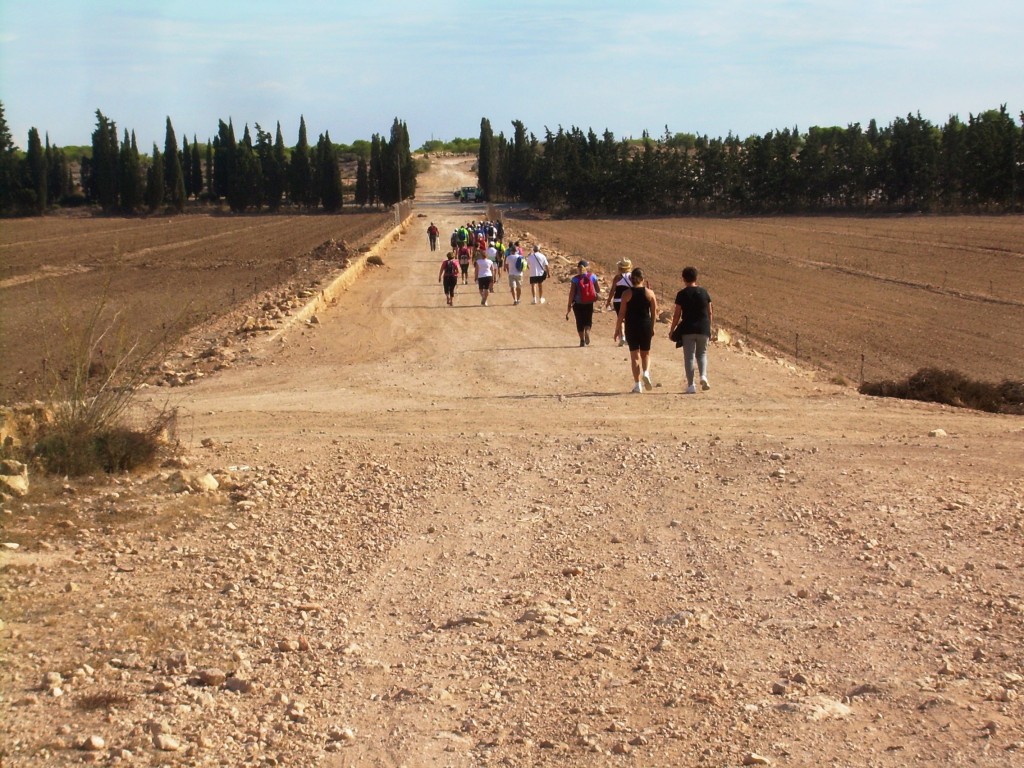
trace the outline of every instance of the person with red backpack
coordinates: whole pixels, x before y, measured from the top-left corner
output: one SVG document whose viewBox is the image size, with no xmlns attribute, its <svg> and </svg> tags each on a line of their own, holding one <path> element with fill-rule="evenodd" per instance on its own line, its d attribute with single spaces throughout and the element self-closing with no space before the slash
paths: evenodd
<svg viewBox="0 0 1024 768">
<path fill-rule="evenodd" d="M 436 251 L 438 238 L 439 234 L 439 230 L 433 222 L 431 222 L 427 231 L 431 252 Z"/>
<path fill-rule="evenodd" d="M 460 266 L 455 260 L 453 252 L 449 252 L 445 260 L 441 265 L 438 277 L 438 282 L 442 282 L 447 301 L 447 306 L 453 306 L 453 301 L 460 271 Z"/>
<path fill-rule="evenodd" d="M 590 271 L 589 264 L 586 260 L 580 260 L 577 265 L 579 273 L 570 282 L 566 320 L 568 320 L 570 311 L 575 314 L 576 326 L 580 341 L 579 347 L 589 346 L 594 307 L 600 293 L 600 288 L 597 276 Z"/>
</svg>

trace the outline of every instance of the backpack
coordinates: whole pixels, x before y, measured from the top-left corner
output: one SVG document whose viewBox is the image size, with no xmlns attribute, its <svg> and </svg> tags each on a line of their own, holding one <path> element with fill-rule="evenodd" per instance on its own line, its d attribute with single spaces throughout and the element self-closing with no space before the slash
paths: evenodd
<svg viewBox="0 0 1024 768">
<path fill-rule="evenodd" d="M 578 283 L 578 297 L 579 303 L 594 303 L 597 297 L 594 282 L 594 277 L 589 273 L 580 276 Z"/>
<path fill-rule="evenodd" d="M 448 277 L 457 277 L 459 272 L 459 267 L 456 261 L 452 259 L 447 259 L 445 262 L 445 275 Z"/>
<path fill-rule="evenodd" d="M 522 273 L 526 265 L 524 258 L 521 253 L 516 257 L 515 264 L 516 271 Z"/>
</svg>

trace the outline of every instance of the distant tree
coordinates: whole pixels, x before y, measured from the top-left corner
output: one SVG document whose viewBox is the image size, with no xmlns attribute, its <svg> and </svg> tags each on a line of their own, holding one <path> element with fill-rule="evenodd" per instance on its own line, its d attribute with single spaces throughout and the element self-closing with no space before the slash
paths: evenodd
<svg viewBox="0 0 1024 768">
<path fill-rule="evenodd" d="M 477 177 L 478 185 L 483 191 L 485 199 L 492 200 L 497 179 L 496 153 L 494 143 L 494 137 L 490 122 L 487 118 L 482 118 L 480 126 L 480 144 L 477 167 Z"/>
<path fill-rule="evenodd" d="M 215 151 L 213 142 L 208 140 L 205 149 L 205 188 L 210 195 L 216 196 L 214 189 L 215 179 L 214 181 L 215 167 Z"/>
<path fill-rule="evenodd" d="M 369 204 L 370 200 L 370 190 L 369 173 L 367 160 L 363 157 L 358 157 L 357 166 L 354 199 L 355 204 L 361 206 L 365 206 Z"/>
<path fill-rule="evenodd" d="M 396 117 L 393 122 L 389 141 L 379 137 L 379 169 L 380 199 L 383 204 L 389 206 L 415 195 L 416 179 L 416 171 L 409 147 L 408 127 Z M 371 153 L 371 169 L 373 159 Z"/>
<path fill-rule="evenodd" d="M 191 156 L 189 160 L 191 171 L 192 188 L 189 192 L 192 196 L 198 199 L 203 191 L 203 176 L 202 165 L 199 147 L 195 134 L 194 133 L 191 148 Z"/>
<path fill-rule="evenodd" d="M 269 209 L 274 212 L 280 209 L 286 190 L 287 162 L 281 129 L 278 122 L 276 136 L 273 140 L 269 133 L 262 130 L 260 126 L 256 124 L 257 141 L 256 146 L 256 153 L 261 166 L 264 196 Z"/>
<path fill-rule="evenodd" d="M 370 161 L 368 179 L 368 196 L 367 200 L 368 204 L 375 206 L 381 202 L 381 192 L 383 171 L 382 164 L 382 146 L 383 138 L 378 134 L 373 134 L 371 140 Z"/>
<path fill-rule="evenodd" d="M 337 212 L 342 208 L 343 196 L 340 172 L 340 166 L 336 150 L 330 141 L 329 132 L 326 132 L 319 137 L 317 147 L 317 161 L 319 188 L 319 197 L 325 211 L 330 212 Z"/>
<path fill-rule="evenodd" d="M 965 178 L 973 201 L 983 205 L 1010 206 L 1014 195 L 1015 161 L 1019 130 L 1003 105 L 998 110 L 992 109 L 969 117 L 964 137 Z"/>
<path fill-rule="evenodd" d="M 164 179 L 166 187 L 165 199 L 169 201 L 174 210 L 179 213 L 183 211 L 186 197 L 183 169 L 175 132 L 172 125 L 169 115 L 166 119 L 165 143 L 163 159 L 164 167 Z"/>
<path fill-rule="evenodd" d="M 192 177 L 191 148 L 186 135 L 182 140 L 182 147 L 179 155 L 184 185 L 184 194 L 186 199 L 193 197 L 194 186 Z"/>
<path fill-rule="evenodd" d="M 28 146 L 25 165 L 26 173 L 25 189 L 28 194 L 26 200 L 33 212 L 40 215 L 45 212 L 48 198 L 47 191 L 47 175 L 46 156 L 37 128 L 29 128 L 28 137 Z"/>
<path fill-rule="evenodd" d="M 131 213 L 139 209 L 145 201 L 145 192 L 141 170 L 141 160 L 138 151 L 134 131 L 130 138 L 126 128 L 119 155 L 119 167 L 121 208 L 126 212 Z"/>
<path fill-rule="evenodd" d="M 263 183 L 261 165 L 253 146 L 248 126 L 246 124 L 242 139 L 236 146 L 232 178 L 228 196 L 229 205 L 232 211 L 243 212 L 251 208 L 259 209 L 263 202 Z"/>
<path fill-rule="evenodd" d="M 119 175 L 119 147 L 115 123 L 107 119 L 98 109 L 96 115 L 97 124 L 92 136 L 92 154 L 89 179 L 89 193 L 92 199 L 108 212 L 116 209 L 119 203 L 119 191 L 118 187 Z"/>
<path fill-rule="evenodd" d="M 289 170 L 290 194 L 293 203 L 300 206 L 311 206 L 316 204 L 313 186 L 313 168 L 311 160 L 306 126 L 303 116 L 300 116 L 300 122 L 298 140 L 292 152 Z"/>
<path fill-rule="evenodd" d="M 966 127 L 957 115 L 952 115 L 941 129 L 938 180 L 941 199 L 945 207 L 952 209 L 957 208 L 965 202 L 966 186 L 967 156 Z"/>
<path fill-rule="evenodd" d="M 227 198 L 230 193 L 236 156 L 237 144 L 231 118 L 227 123 L 220 119 L 218 126 L 218 134 L 214 141 L 214 156 L 213 160 L 214 174 L 213 192 L 217 198 Z"/>
<path fill-rule="evenodd" d="M 145 202 L 149 212 L 155 212 L 163 205 L 165 197 L 164 165 L 162 155 L 154 142 L 151 163 L 147 173 L 147 181 L 145 193 Z"/>
<path fill-rule="evenodd" d="M 0 211 L 9 211 L 13 209 L 16 197 L 17 175 L 17 169 L 18 165 L 15 146 L 13 142 L 13 138 L 7 123 L 2 102 L 0 102 Z"/>
<path fill-rule="evenodd" d="M 51 145 L 47 134 L 45 141 L 45 150 L 47 170 L 47 187 L 48 205 L 58 204 L 71 192 L 70 179 L 70 169 L 65 152 L 55 145 Z"/>
</svg>

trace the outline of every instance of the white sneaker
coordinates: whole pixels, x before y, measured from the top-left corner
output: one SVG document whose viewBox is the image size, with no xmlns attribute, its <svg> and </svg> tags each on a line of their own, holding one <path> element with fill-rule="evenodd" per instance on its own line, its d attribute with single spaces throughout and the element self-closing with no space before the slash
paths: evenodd
<svg viewBox="0 0 1024 768">
<path fill-rule="evenodd" d="M 653 384 L 650 376 L 648 373 L 644 373 L 642 377 L 642 383 L 645 389 L 649 391 L 653 390 Z"/>
<path fill-rule="evenodd" d="M 538 298 L 534 297 L 531 303 L 535 305 L 538 303 L 537 299 Z"/>
<path fill-rule="evenodd" d="M 633 388 L 632 387 L 631 393 L 643 394 L 643 388 L 640 382 L 637 382 Z"/>
<path fill-rule="evenodd" d="M 710 389 L 710 385 L 706 378 L 700 380 L 701 388 L 704 392 Z"/>
<path fill-rule="evenodd" d="M 546 303 L 546 299 L 542 297 L 540 300 L 541 305 L 542 304 Z"/>
<path fill-rule="evenodd" d="M 695 386 L 691 384 L 686 389 L 684 393 L 685 394 L 696 394 L 696 390 Z"/>
</svg>

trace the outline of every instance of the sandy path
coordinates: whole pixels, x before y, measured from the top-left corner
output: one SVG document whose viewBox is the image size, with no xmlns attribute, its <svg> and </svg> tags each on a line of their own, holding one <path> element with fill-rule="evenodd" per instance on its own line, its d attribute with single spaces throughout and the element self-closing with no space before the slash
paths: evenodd
<svg viewBox="0 0 1024 768">
<path fill-rule="evenodd" d="M 486 309 L 468 287 L 448 309 L 437 279 L 440 257 L 427 249 L 426 227 L 432 219 L 444 235 L 483 209 L 451 202 L 450 190 L 467 178 L 464 161 L 450 160 L 425 178 L 408 233 L 315 325 L 293 327 L 251 364 L 223 372 L 188 390 L 184 401 L 195 442 L 211 437 L 216 448 L 195 450 L 199 461 L 252 468 L 261 480 L 253 508 L 195 518 L 166 538 L 123 535 L 115 546 L 142 561 L 128 598 L 100 579 L 72 572 L 34 579 L 75 580 L 112 611 L 125 599 L 158 605 L 161 623 L 189 629 L 174 638 L 196 667 L 220 663 L 257 684 L 249 695 L 212 689 L 207 700 L 184 684 L 153 696 L 154 676 L 117 671 L 142 702 L 128 715 L 88 723 L 112 745 L 129 744 L 143 764 L 332 765 L 336 766 L 735 765 L 1007 765 L 1020 758 L 1022 745 L 1024 539 L 1024 429 L 1019 419 L 868 399 L 777 362 L 724 347 L 711 349 L 711 392 L 683 397 L 681 361 L 666 339 L 655 342 L 653 393 L 633 396 L 625 352 L 613 345 L 611 315 L 597 315 L 593 345 L 582 350 L 564 314 L 566 286 L 554 284 L 548 304 L 513 306 L 504 289 Z M 144 735 L 150 715 L 184 741 L 181 753 L 153 753 Z M 307 652 L 281 652 L 279 640 L 302 635 Z M 43 657 L 47 632 L 25 630 Z M 103 625 L 81 606 L 74 621 Z M 16 710 L 26 723 L 41 710 Z M 168 648 L 147 651 L 159 662 Z"/>
</svg>

